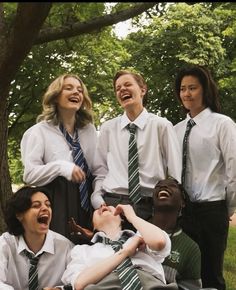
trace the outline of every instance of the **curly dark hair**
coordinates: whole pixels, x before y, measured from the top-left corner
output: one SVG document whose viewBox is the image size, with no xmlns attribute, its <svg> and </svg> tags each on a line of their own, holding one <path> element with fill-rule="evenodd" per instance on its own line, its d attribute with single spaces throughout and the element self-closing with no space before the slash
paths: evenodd
<svg viewBox="0 0 236 290">
<path fill-rule="evenodd" d="M 41 187 L 26 186 L 28 185 L 24 186 L 14 193 L 12 197 L 8 200 L 4 209 L 4 219 L 7 226 L 7 231 L 11 234 L 18 236 L 24 233 L 24 228 L 21 223 L 17 218 L 17 215 L 23 213 L 28 210 L 31 206 L 32 203 L 31 198 L 35 193 L 40 192 L 44 193 L 49 199 L 51 203 L 50 197 L 50 193 L 47 188 Z"/>
</svg>

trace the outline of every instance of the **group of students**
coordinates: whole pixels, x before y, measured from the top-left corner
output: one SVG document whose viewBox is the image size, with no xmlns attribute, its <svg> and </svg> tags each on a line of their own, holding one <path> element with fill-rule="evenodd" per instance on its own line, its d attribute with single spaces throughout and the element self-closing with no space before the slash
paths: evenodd
<svg viewBox="0 0 236 290">
<path fill-rule="evenodd" d="M 53 81 L 43 97 L 43 112 L 38 118 L 38 123 L 30 128 L 24 133 L 21 144 L 22 159 L 24 166 L 24 181 L 32 186 L 25 187 L 14 195 L 6 211 L 6 223 L 9 231 L 0 237 L 0 282 L 1 289 L 27 289 L 27 259 L 23 252 L 26 248 L 38 256 L 44 252 L 38 263 L 38 278 L 41 289 L 55 289 L 62 282 L 77 289 L 122 289 L 118 269 L 120 264 L 129 257 L 135 266 L 143 288 L 136 289 L 201 289 L 202 285 L 220 290 L 226 289 L 223 273 L 223 262 L 227 241 L 229 221 L 236 207 L 236 157 L 234 153 L 236 142 L 236 126 L 233 120 L 220 113 L 219 96 L 216 85 L 208 69 L 197 64 L 180 69 L 175 82 L 175 93 L 187 114 L 187 118 L 174 126 L 167 119 L 148 112 L 145 108 L 147 97 L 147 85 L 141 75 L 130 71 L 120 71 L 114 76 L 113 85 L 117 100 L 124 110 L 123 115 L 103 123 L 98 137 L 93 122 L 92 103 L 85 85 L 78 76 L 69 74 L 62 75 Z M 139 168 L 140 197 L 135 203 L 130 199 L 128 179 L 128 151 L 130 134 L 128 128 L 130 123 L 135 125 Z M 112 247 L 101 242 L 101 238 L 119 240 L 123 232 L 127 232 L 130 239 L 115 253 Z M 71 235 L 71 228 L 68 223 L 72 216 L 77 224 L 71 226 L 83 233 L 94 232 L 91 242 L 87 243 L 77 234 Z M 189 120 L 194 124 L 187 140 L 185 132 Z M 14 225 L 18 230 L 12 229 L 9 223 L 9 211 L 15 218 Z M 185 146 L 187 142 L 187 153 L 182 151 Z M 123 231 L 122 224 L 129 227 Z M 69 239 L 59 236 L 55 232 L 59 233 Z M 69 256 L 73 244 L 83 244 L 74 246 Z M 182 165 L 183 155 L 186 160 Z M 183 199 L 184 188 L 186 192 Z"/>
</svg>

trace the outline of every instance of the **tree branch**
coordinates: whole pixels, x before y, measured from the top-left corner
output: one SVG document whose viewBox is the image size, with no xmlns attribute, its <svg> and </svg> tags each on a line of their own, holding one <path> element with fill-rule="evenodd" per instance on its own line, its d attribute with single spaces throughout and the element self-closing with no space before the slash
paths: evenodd
<svg viewBox="0 0 236 290">
<path fill-rule="evenodd" d="M 17 9 L 16 15 L 12 29 L 6 43 L 5 42 L 6 47 L 3 48 L 6 52 L 2 62 L 0 62 L 0 71 L 1 85 L 9 83 L 14 77 L 14 75 L 22 63 L 24 59 L 29 52 L 36 37 L 50 10 L 52 3 L 29 3 L 19 3 Z"/>
<path fill-rule="evenodd" d="M 34 43 L 34 44 L 40 44 L 56 40 L 68 38 L 98 30 L 104 27 L 112 25 L 139 15 L 144 12 L 148 9 L 153 7 L 159 3 L 141 3 L 135 4 L 132 8 L 124 10 L 114 13 L 95 18 L 89 21 L 85 22 L 78 22 L 70 25 L 57 28 L 52 28 L 42 29 Z"/>
</svg>

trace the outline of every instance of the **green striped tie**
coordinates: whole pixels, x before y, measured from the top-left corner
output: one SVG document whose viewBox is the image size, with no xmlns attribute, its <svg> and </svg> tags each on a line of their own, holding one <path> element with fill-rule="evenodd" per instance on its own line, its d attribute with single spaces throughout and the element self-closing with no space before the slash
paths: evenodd
<svg viewBox="0 0 236 290">
<path fill-rule="evenodd" d="M 142 290 L 143 288 L 136 269 L 134 267 L 130 258 L 128 257 L 116 268 L 119 278 L 121 284 L 121 288 L 124 290 Z M 123 248 L 123 245 L 129 237 L 127 234 L 123 234 L 119 240 L 115 241 L 113 241 L 106 237 L 102 237 L 100 236 L 98 237 L 97 242 L 102 242 L 102 243 L 111 245 L 114 251 L 116 252 Z"/>
<path fill-rule="evenodd" d="M 38 290 L 38 272 L 37 267 L 39 259 L 42 254 L 36 257 L 31 253 L 26 250 L 24 250 L 24 254 L 29 258 L 30 262 L 30 267 L 29 271 L 28 282 L 29 290 Z"/>
<path fill-rule="evenodd" d="M 128 164 L 128 173 L 129 193 L 129 197 L 131 201 L 135 204 L 141 199 L 141 195 L 139 177 L 138 153 L 137 147 L 136 136 L 136 128 L 137 128 L 135 124 L 130 123 L 128 126 L 128 129 L 130 133 L 129 143 Z"/>
</svg>

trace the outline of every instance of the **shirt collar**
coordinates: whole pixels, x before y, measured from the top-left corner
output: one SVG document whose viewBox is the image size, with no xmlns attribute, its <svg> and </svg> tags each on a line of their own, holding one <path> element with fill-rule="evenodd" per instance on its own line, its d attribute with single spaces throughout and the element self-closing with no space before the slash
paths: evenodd
<svg viewBox="0 0 236 290">
<path fill-rule="evenodd" d="M 147 111 L 144 107 L 143 110 L 136 119 L 132 122 L 130 120 L 125 111 L 124 113 L 121 117 L 121 129 L 124 129 L 129 123 L 133 123 L 134 124 L 139 128 L 142 130 L 147 122 L 148 116 L 149 116 Z"/>
<path fill-rule="evenodd" d="M 173 237 L 180 235 L 182 233 L 182 229 L 180 228 L 179 228 L 173 233 L 168 233 L 168 234 L 170 238 Z"/>
<path fill-rule="evenodd" d="M 107 237 L 105 233 L 101 231 L 96 233 L 95 233 L 91 241 L 92 243 L 96 243 L 99 236 L 102 237 Z M 133 231 L 129 230 L 122 230 L 124 231 L 120 231 L 116 238 L 117 241 L 120 237 L 121 237 L 123 233 L 126 233 L 131 236 L 135 235 L 135 234 Z"/>
<path fill-rule="evenodd" d="M 46 238 L 43 246 L 36 255 L 37 256 L 42 253 L 44 252 L 48 252 L 49 253 L 54 254 L 55 249 L 54 248 L 53 236 L 51 231 L 49 230 L 47 234 L 46 233 Z M 28 247 L 22 235 L 20 236 L 19 237 L 19 243 L 17 248 L 17 252 L 18 254 L 22 252 L 22 251 L 26 249 L 27 251 L 32 252 Z"/>
<path fill-rule="evenodd" d="M 196 124 L 200 123 L 202 120 L 209 116 L 212 112 L 210 108 L 208 107 L 207 107 L 193 118 L 192 119 L 193 119 Z M 188 112 L 186 120 L 187 122 L 190 118 L 191 120 L 191 118 L 189 114 Z"/>
</svg>

